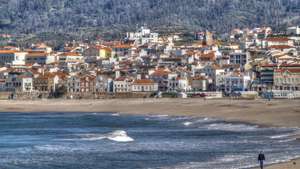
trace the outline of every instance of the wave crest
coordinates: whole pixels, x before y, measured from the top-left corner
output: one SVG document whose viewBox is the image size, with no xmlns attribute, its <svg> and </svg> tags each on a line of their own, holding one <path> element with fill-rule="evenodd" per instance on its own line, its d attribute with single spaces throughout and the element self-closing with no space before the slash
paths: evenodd
<svg viewBox="0 0 300 169">
<path fill-rule="evenodd" d="M 117 130 L 110 133 L 106 134 L 87 134 L 82 137 L 81 140 L 94 141 L 105 139 L 111 140 L 117 142 L 131 142 L 135 140 L 133 138 L 128 136 L 127 132 L 123 130 Z"/>
</svg>

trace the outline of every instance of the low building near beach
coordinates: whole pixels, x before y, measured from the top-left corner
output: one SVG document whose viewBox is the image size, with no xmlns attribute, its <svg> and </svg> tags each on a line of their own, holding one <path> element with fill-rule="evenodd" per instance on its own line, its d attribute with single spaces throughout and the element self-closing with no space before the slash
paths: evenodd
<svg viewBox="0 0 300 169">
<path fill-rule="evenodd" d="M 274 70 L 274 89 L 277 90 L 291 90 L 295 91 L 296 90 L 300 90 L 300 69 L 291 69 L 279 68 Z"/>
<path fill-rule="evenodd" d="M 209 87 L 209 79 L 206 77 L 202 76 L 198 76 L 196 77 L 190 78 L 189 82 L 190 80 L 191 90 L 194 91 L 207 91 Z"/>
<path fill-rule="evenodd" d="M 132 79 L 123 77 L 120 77 L 116 79 L 113 82 L 113 92 L 116 93 L 128 93 L 132 91 Z"/>
<path fill-rule="evenodd" d="M 132 84 L 132 92 L 157 92 L 158 90 L 158 84 L 153 81 L 154 80 L 146 79 L 142 79 L 138 80 L 135 80 Z"/>
<path fill-rule="evenodd" d="M 251 78 L 249 75 L 238 73 L 240 72 L 234 72 L 225 76 L 224 80 L 225 84 L 225 91 L 226 93 L 230 93 L 238 91 L 245 91 L 249 90 L 250 86 Z"/>
</svg>

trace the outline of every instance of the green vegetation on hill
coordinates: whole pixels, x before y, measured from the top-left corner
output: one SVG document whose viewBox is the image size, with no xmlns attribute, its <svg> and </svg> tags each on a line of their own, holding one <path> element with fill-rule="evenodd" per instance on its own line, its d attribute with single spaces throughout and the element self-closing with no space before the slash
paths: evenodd
<svg viewBox="0 0 300 169">
<path fill-rule="evenodd" d="M 0 0 L 0 30 L 3 32 L 18 33 L 65 32 L 69 33 L 73 32 L 81 38 L 89 37 L 99 33 L 105 32 L 109 34 L 117 32 L 122 32 L 136 29 L 137 27 L 145 24 L 152 28 L 173 28 L 195 30 L 200 30 L 207 29 L 222 32 L 227 31 L 235 27 L 262 26 L 266 25 L 268 26 L 279 27 L 280 25 L 299 24 L 300 20 L 299 14 L 300 8 L 300 0 Z"/>
</svg>

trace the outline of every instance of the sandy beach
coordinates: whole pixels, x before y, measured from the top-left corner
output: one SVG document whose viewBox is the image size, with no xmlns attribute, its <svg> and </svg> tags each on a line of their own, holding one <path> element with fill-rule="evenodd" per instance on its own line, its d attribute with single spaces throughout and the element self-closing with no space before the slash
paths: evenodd
<svg viewBox="0 0 300 169">
<path fill-rule="evenodd" d="M 214 100 L 192 99 L 115 99 L 113 100 L 49 100 L 27 101 L 0 101 L 0 112 L 51 112 L 116 112 L 128 114 L 154 114 L 178 116 L 186 116 L 209 117 L 218 118 L 230 121 L 239 121 L 256 124 L 264 126 L 293 127 L 300 127 L 300 100 L 274 100 L 270 102 L 263 100 Z M 267 167 L 267 169 L 300 169 L 300 160 L 295 160 L 290 162 Z"/>
</svg>

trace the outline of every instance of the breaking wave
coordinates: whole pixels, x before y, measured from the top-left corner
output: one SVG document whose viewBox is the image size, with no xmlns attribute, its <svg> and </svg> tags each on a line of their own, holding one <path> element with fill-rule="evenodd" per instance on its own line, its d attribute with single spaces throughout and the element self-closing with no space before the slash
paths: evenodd
<svg viewBox="0 0 300 169">
<path fill-rule="evenodd" d="M 201 118 L 203 119 L 199 119 L 192 121 L 186 121 L 182 123 L 184 126 L 190 126 L 194 124 L 201 123 L 212 122 L 217 120 L 210 118 Z"/>
<path fill-rule="evenodd" d="M 289 134 L 277 135 L 269 137 L 272 139 L 278 139 L 290 137 L 294 135 L 295 134 L 291 133 Z"/>
<path fill-rule="evenodd" d="M 106 134 L 86 134 L 82 136 L 80 140 L 94 141 L 106 139 L 111 140 L 117 142 L 131 142 L 135 140 L 133 138 L 128 136 L 127 132 L 123 130 L 116 130 L 116 131 Z"/>
</svg>

